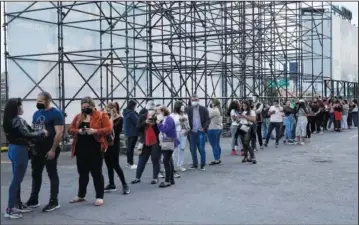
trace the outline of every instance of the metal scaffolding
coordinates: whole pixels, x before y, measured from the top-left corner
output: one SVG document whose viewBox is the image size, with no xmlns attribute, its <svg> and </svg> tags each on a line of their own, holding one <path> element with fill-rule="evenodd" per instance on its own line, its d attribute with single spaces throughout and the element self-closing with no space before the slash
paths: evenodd
<svg viewBox="0 0 359 225">
<path fill-rule="evenodd" d="M 51 73 L 56 73 L 57 92 L 53 100 L 64 113 L 71 102 L 79 100 L 85 87 L 91 90 L 94 98 L 104 103 L 110 100 L 121 100 L 136 99 L 141 106 L 149 97 L 170 106 L 176 98 L 186 99 L 195 92 L 208 105 L 212 96 L 223 100 L 223 104 L 234 98 L 244 98 L 257 93 L 261 98 L 276 97 L 288 98 L 319 95 L 325 96 L 324 80 L 331 78 L 331 68 L 326 73 L 324 68 L 329 67 L 331 55 L 324 52 L 331 47 L 331 35 L 324 31 L 324 24 L 330 23 L 332 14 L 329 3 L 281 2 L 218 2 L 214 1 L 200 2 L 93 2 L 32 2 L 21 11 L 5 11 L 5 33 L 17 19 L 37 24 L 45 24 L 56 28 L 57 46 L 50 51 L 19 54 L 10 51 L 5 40 L 6 61 L 14 63 L 29 79 L 32 86 L 26 96 L 18 96 L 30 101 L 34 100 L 29 93 L 36 90 L 44 90 L 40 83 Z M 51 69 L 36 81 L 22 66 L 23 61 L 31 61 L 51 63 Z M 79 45 L 88 40 L 75 37 L 82 32 L 93 36 L 97 44 L 76 50 L 71 43 L 76 40 Z M 74 90 L 68 91 L 77 76 L 82 80 Z M 42 15 L 46 12 L 57 16 L 56 20 L 46 20 Z M 7 74 L 14 73 L 6 68 Z M 13 38 L 5 34 L 8 40 Z"/>
</svg>

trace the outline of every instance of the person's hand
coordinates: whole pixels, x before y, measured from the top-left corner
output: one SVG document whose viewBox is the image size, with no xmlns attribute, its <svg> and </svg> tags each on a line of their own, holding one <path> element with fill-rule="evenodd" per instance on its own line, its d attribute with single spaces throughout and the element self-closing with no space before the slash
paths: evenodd
<svg viewBox="0 0 359 225">
<path fill-rule="evenodd" d="M 92 135 L 96 133 L 98 131 L 96 129 L 90 128 L 86 130 L 87 134 Z"/>
<path fill-rule="evenodd" d="M 86 134 L 86 130 L 84 129 L 79 129 L 78 133 L 81 135 L 85 135 Z"/>
<path fill-rule="evenodd" d="M 47 152 L 46 156 L 45 156 L 47 160 L 51 160 L 55 158 L 55 154 L 56 154 L 54 150 L 51 150 Z"/>
<path fill-rule="evenodd" d="M 151 119 L 147 119 L 146 122 L 147 125 L 153 125 L 153 120 Z"/>
<path fill-rule="evenodd" d="M 45 137 L 46 136 L 47 138 L 48 134 L 48 131 L 45 129 L 43 129 Z"/>
</svg>

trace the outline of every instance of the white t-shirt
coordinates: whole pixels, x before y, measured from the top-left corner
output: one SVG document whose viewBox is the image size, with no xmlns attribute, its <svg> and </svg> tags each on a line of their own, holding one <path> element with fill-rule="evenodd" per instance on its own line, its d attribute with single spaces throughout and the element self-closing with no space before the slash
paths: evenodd
<svg viewBox="0 0 359 225">
<path fill-rule="evenodd" d="M 233 120 L 232 117 L 235 116 L 236 117 L 240 115 L 239 112 L 233 109 L 232 109 L 230 113 L 231 118 L 232 122 L 231 125 L 236 126 L 238 126 L 239 125 L 236 120 Z"/>
<path fill-rule="evenodd" d="M 280 105 L 279 107 L 271 106 L 269 110 L 269 112 L 275 111 L 275 113 L 271 114 L 270 118 L 270 122 L 283 122 L 282 113 L 280 113 L 284 110 L 283 109 Z"/>
<path fill-rule="evenodd" d="M 245 118 L 241 118 L 240 120 L 240 124 L 249 124 L 249 125 L 253 124 L 253 123 L 249 121 Z M 256 114 L 254 110 L 250 110 L 249 116 L 256 117 Z M 242 114 L 244 117 L 247 113 L 247 111 L 244 111 Z"/>
<path fill-rule="evenodd" d="M 181 115 L 180 115 L 176 113 L 171 113 L 170 115 L 173 119 L 176 127 L 176 131 L 179 132 L 183 129 L 182 128 L 179 120 L 180 120 Z"/>
</svg>

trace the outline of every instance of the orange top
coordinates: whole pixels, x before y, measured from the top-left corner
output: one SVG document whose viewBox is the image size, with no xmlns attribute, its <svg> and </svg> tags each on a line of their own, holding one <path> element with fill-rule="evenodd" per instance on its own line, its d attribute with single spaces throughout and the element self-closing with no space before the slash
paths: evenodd
<svg viewBox="0 0 359 225">
<path fill-rule="evenodd" d="M 108 147 L 108 145 L 107 141 L 106 136 L 111 134 L 113 128 L 110 120 L 107 114 L 96 110 L 91 114 L 90 124 L 90 128 L 98 130 L 94 136 L 96 140 L 97 141 L 101 143 L 101 150 L 105 152 Z M 73 140 L 72 144 L 71 149 L 72 152 L 71 157 L 73 157 L 75 153 L 76 148 L 75 150 L 76 145 L 77 135 L 79 131 L 79 127 L 83 119 L 82 114 L 77 114 L 70 125 L 68 129 L 68 133 L 73 136 Z"/>
</svg>

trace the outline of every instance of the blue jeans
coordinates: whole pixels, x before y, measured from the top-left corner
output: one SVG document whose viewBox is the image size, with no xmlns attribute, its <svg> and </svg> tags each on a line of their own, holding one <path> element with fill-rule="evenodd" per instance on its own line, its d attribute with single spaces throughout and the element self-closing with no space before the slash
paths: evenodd
<svg viewBox="0 0 359 225">
<path fill-rule="evenodd" d="M 334 114 L 332 113 L 330 113 L 330 114 L 328 125 L 327 129 L 328 127 L 328 129 L 331 128 L 332 125 L 334 121 Z"/>
<path fill-rule="evenodd" d="M 197 150 L 197 148 L 199 152 L 201 157 L 201 166 L 204 166 L 206 163 L 205 141 L 206 137 L 204 132 L 198 131 L 197 133 L 193 132 L 190 133 L 190 148 L 193 164 L 193 166 L 198 166 Z"/>
<path fill-rule="evenodd" d="M 210 130 L 208 131 L 208 135 L 209 143 L 211 144 L 213 152 L 214 158 L 214 160 L 220 160 L 221 158 L 221 154 L 220 139 L 222 130 Z"/>
<path fill-rule="evenodd" d="M 352 116 L 354 127 L 358 127 L 358 112 L 352 112 Z"/>
<path fill-rule="evenodd" d="M 285 140 L 289 140 L 292 139 L 293 121 L 293 116 L 289 115 L 291 116 L 285 116 L 283 119 L 283 125 L 285 126 L 284 137 L 285 135 Z"/>
<path fill-rule="evenodd" d="M 269 118 L 263 118 L 262 129 L 262 137 L 266 137 L 267 135 L 268 130 L 270 121 L 269 122 Z"/>
<path fill-rule="evenodd" d="M 11 161 L 12 164 L 13 178 L 9 187 L 9 191 L 8 208 L 10 209 L 14 208 L 14 206 L 19 204 L 20 198 L 20 188 L 27 169 L 28 163 L 28 147 L 26 146 L 16 145 L 10 144 L 8 148 L 8 156 Z"/>
</svg>

